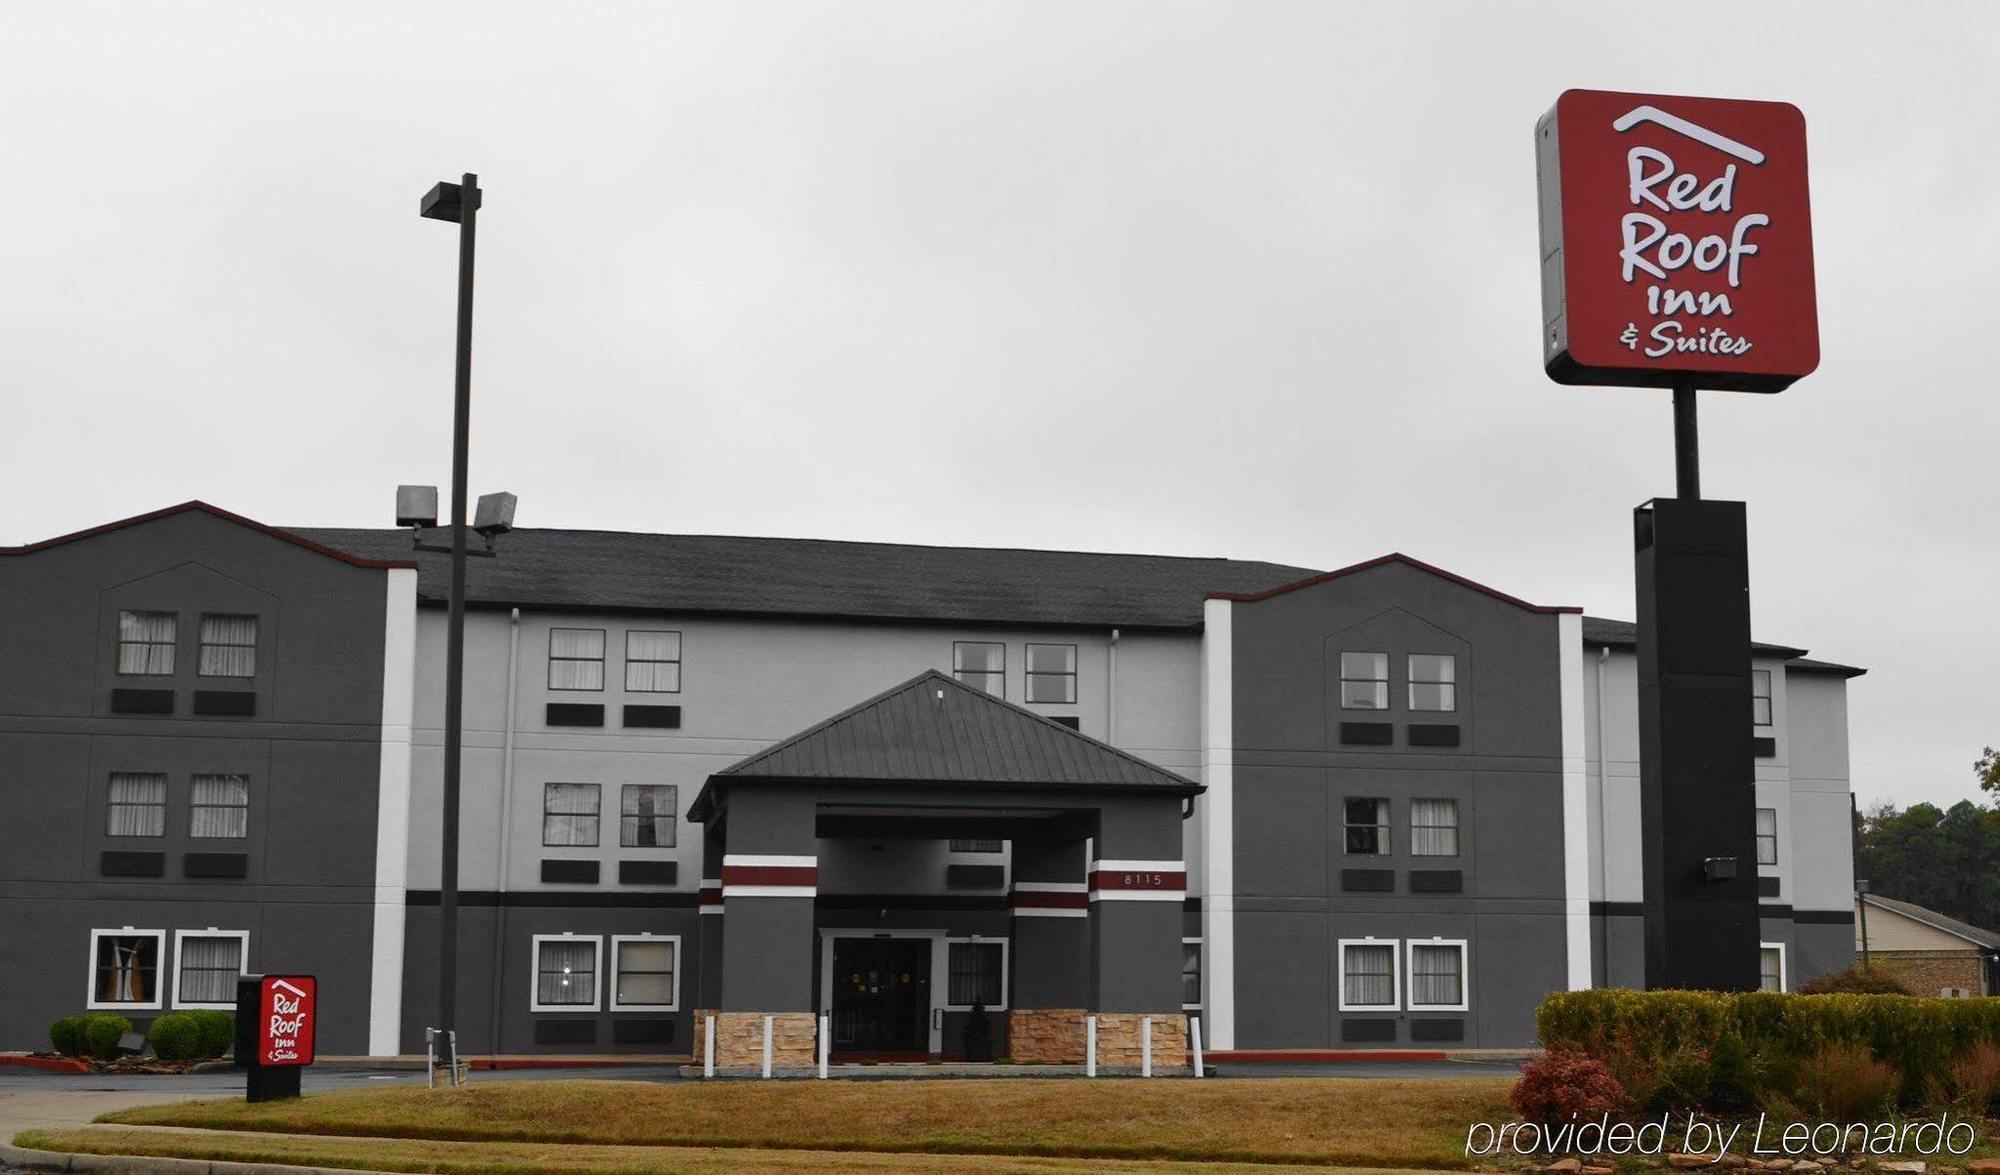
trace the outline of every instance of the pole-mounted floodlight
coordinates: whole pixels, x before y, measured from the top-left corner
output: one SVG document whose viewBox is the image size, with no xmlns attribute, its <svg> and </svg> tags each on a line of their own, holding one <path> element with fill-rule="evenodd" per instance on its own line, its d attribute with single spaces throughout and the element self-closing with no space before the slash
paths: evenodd
<svg viewBox="0 0 2000 1175">
<path fill-rule="evenodd" d="M 399 485 L 396 492 L 396 526 L 417 529 L 436 526 L 438 515 L 438 491 L 436 486 L 410 485 Z"/>
<path fill-rule="evenodd" d="M 494 536 L 512 531 L 518 496 L 505 492 L 481 495 L 477 502 L 474 516 L 473 529 L 488 540 L 489 547 Z"/>
</svg>

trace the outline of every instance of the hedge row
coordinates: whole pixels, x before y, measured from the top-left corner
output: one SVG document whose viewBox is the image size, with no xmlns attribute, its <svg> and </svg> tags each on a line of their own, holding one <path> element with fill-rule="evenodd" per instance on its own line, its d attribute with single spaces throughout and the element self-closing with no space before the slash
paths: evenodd
<svg viewBox="0 0 2000 1175">
<path fill-rule="evenodd" d="M 192 1010 L 168 1013 L 155 1020 L 149 1032 L 149 1039 L 156 1056 L 165 1061 L 183 1061 L 220 1058 L 231 1047 L 234 1037 L 234 1015 L 218 1010 Z"/>
<path fill-rule="evenodd" d="M 234 1040 L 234 1015 L 220 1010 L 191 1010 L 165 1013 L 156 1019 L 149 1028 L 149 1041 L 157 1058 L 171 1062 L 219 1058 L 229 1050 Z M 134 1028 L 126 1017 L 107 1011 L 58 1019 L 50 1025 L 50 1041 L 56 1052 L 65 1056 L 111 1060 L 117 1058 L 119 1039 Z"/>
<path fill-rule="evenodd" d="M 109 1061 L 118 1055 L 118 1042 L 123 1035 L 132 1031 L 132 1024 L 128 1019 L 115 1013 L 98 1012 L 84 1015 L 60 1018 L 50 1026 L 50 1040 L 55 1051 L 64 1056 L 77 1057 L 87 1056 Z"/>
<path fill-rule="evenodd" d="M 1756 1106 L 1768 1093 L 1796 1088 L 1803 1065 L 1828 1049 L 1852 1045 L 1893 1066 L 1902 1079 L 1899 1101 L 1913 1106 L 1935 1095 L 1934 1085 L 1981 1045 L 2000 1046 L 2000 999 L 1952 999 L 1856 994 L 1815 995 L 1602 989 L 1551 994 L 1537 1013 L 1538 1036 L 1544 1048 L 1582 1051 L 1602 1061 L 1638 1105 Z"/>
</svg>

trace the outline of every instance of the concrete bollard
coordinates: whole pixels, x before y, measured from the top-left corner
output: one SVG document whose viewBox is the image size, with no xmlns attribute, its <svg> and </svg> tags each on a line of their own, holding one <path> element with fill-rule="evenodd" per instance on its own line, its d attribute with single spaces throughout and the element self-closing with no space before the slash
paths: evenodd
<svg viewBox="0 0 2000 1175">
<path fill-rule="evenodd" d="M 767 1080 L 772 1076 L 773 1056 L 773 1015 L 764 1015 L 762 1025 L 762 1059 L 761 1076 Z"/>
<path fill-rule="evenodd" d="M 1189 1024 L 1191 1036 L 1193 1072 L 1194 1077 L 1199 1078 L 1204 1076 L 1202 1033 L 1200 1017 L 1189 1017 Z"/>
<path fill-rule="evenodd" d="M 829 1075 L 830 1029 L 830 1017 L 823 1013 L 818 1019 L 818 1078 L 827 1079 Z"/>
<path fill-rule="evenodd" d="M 1141 1073 L 1142 1077 L 1149 1078 L 1153 1076 L 1152 1067 L 1152 1017 L 1143 1017 L 1141 1022 L 1142 1050 L 1142 1060 Z"/>
<path fill-rule="evenodd" d="M 716 1019 L 714 1015 L 706 1016 L 706 1021 L 704 1037 L 704 1078 L 711 1078 L 715 1077 L 715 1029 Z"/>
<path fill-rule="evenodd" d="M 1087 1016 L 1086 1029 L 1086 1077 L 1097 1077 L 1097 1018 L 1095 1014 Z"/>
</svg>

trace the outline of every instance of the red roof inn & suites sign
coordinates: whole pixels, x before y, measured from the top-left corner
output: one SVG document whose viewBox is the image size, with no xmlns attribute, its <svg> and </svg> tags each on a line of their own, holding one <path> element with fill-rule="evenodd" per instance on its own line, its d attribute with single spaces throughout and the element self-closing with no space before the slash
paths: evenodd
<svg viewBox="0 0 2000 1175">
<path fill-rule="evenodd" d="M 312 1065 L 314 1059 L 316 1008 L 316 982 L 311 976 L 261 976 L 258 995 L 259 1015 L 256 1032 L 256 1064 L 267 1067 Z"/>
<path fill-rule="evenodd" d="M 1569 90 L 1537 126 L 1545 370 L 1565 384 L 1699 387 L 1775 393 L 1816 368 L 1819 359 L 1804 119 L 1797 107 L 1784 103 Z"/>
</svg>

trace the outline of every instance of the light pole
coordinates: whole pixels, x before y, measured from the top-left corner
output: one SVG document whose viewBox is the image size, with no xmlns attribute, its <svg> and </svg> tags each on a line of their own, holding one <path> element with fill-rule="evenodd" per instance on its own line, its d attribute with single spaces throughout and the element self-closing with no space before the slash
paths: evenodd
<svg viewBox="0 0 2000 1175">
<path fill-rule="evenodd" d="M 439 921 L 439 989 L 438 1028 L 451 1050 L 453 1084 L 458 1080 L 455 1033 L 457 964 L 457 926 L 463 689 L 466 516 L 475 235 L 482 195 L 474 173 L 464 173 L 460 183 L 439 182 L 420 200 L 420 216 L 459 224 L 459 244 L 452 472 L 450 510 L 450 573 L 446 681 Z"/>
</svg>

